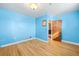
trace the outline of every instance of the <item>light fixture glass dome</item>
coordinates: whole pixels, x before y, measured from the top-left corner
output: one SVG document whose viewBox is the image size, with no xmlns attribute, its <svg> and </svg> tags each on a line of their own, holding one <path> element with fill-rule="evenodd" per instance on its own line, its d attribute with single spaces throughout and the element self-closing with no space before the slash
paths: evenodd
<svg viewBox="0 0 79 59">
<path fill-rule="evenodd" d="M 30 7 L 34 10 L 38 9 L 37 8 L 37 4 L 35 3 L 30 3 Z"/>
</svg>

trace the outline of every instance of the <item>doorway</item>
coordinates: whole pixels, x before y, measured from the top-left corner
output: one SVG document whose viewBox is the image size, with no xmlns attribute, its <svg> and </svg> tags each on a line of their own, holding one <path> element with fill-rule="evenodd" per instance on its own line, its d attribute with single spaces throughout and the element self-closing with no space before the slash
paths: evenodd
<svg viewBox="0 0 79 59">
<path fill-rule="evenodd" d="M 48 29 L 49 27 L 48 32 L 48 40 L 57 41 L 61 42 L 61 38 L 62 40 L 61 36 L 62 38 L 62 32 L 61 34 L 62 30 L 62 20 L 49 20 L 48 23 Z"/>
</svg>

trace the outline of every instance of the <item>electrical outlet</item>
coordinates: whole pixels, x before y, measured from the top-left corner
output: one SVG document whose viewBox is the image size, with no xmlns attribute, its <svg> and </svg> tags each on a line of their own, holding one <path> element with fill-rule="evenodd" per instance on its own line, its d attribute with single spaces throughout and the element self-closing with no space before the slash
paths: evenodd
<svg viewBox="0 0 79 59">
<path fill-rule="evenodd" d="M 31 38 L 32 38 L 32 36 L 28 37 Z"/>
</svg>

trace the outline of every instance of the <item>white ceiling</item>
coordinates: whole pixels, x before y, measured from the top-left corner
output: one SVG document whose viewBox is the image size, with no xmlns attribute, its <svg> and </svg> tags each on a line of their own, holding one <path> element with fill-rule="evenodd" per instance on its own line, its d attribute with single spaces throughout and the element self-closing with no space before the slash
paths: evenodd
<svg viewBox="0 0 79 59">
<path fill-rule="evenodd" d="M 72 11 L 79 10 L 79 6 L 78 8 L 79 4 L 77 3 L 38 3 L 37 6 L 38 6 L 37 10 L 32 10 L 29 6 L 29 4 L 25 3 L 27 4 L 23 3 L 0 3 L 0 8 L 4 8 L 12 11 L 24 14 L 30 16 L 35 17 L 39 17 L 39 16 L 47 14 L 52 15 L 58 15 L 63 13 L 66 12 Z"/>
</svg>

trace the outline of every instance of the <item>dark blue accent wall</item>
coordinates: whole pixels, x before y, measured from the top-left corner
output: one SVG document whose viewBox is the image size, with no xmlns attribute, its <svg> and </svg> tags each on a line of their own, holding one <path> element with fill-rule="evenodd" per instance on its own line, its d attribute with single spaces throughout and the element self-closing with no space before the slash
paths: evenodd
<svg viewBox="0 0 79 59">
<path fill-rule="evenodd" d="M 10 43 L 23 40 L 25 39 L 34 38 L 35 36 L 35 18 L 28 16 L 27 16 L 17 13 L 10 11 L 9 11 L 5 9 L 0 9 L 0 45 L 4 45 Z"/>
</svg>

